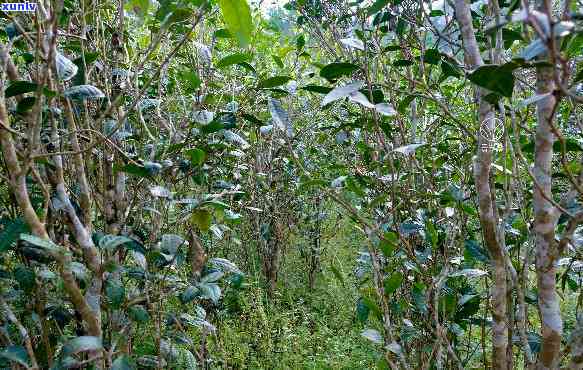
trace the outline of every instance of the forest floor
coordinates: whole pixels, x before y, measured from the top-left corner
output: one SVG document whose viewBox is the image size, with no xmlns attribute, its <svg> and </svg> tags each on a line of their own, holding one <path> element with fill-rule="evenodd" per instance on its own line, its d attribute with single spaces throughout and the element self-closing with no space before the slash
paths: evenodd
<svg viewBox="0 0 583 370">
<path fill-rule="evenodd" d="M 259 272 L 248 277 L 247 289 L 237 295 L 238 311 L 220 315 L 217 323 L 218 333 L 209 352 L 220 357 L 215 359 L 217 367 L 228 368 L 273 369 L 366 369 L 374 367 L 379 355 L 367 340 L 359 335 L 364 327 L 357 319 L 356 306 L 359 295 L 357 279 L 355 275 L 356 259 L 363 242 L 355 237 L 355 233 L 348 224 L 341 227 L 331 227 L 323 232 L 321 270 L 318 275 L 315 288 L 310 291 L 304 260 L 301 251 L 308 241 L 304 238 L 295 236 L 290 243 L 279 278 L 278 288 L 273 298 L 269 299 L 258 278 Z M 332 272 L 331 266 L 335 266 L 337 273 Z"/>
</svg>

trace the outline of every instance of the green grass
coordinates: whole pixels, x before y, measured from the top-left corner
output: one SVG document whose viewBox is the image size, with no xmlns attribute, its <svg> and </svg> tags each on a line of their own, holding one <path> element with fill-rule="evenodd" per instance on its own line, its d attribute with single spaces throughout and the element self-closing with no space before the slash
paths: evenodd
<svg viewBox="0 0 583 370">
<path fill-rule="evenodd" d="M 315 289 L 310 291 L 307 282 L 305 263 L 299 251 L 302 244 L 308 242 L 301 237 L 293 237 L 280 274 L 277 292 L 272 299 L 268 299 L 260 282 L 250 276 L 247 289 L 239 294 L 240 312 L 223 314 L 215 321 L 218 331 L 210 350 L 215 359 L 215 366 L 224 368 L 271 369 L 368 369 L 373 367 L 379 355 L 375 346 L 359 335 L 363 327 L 356 319 L 355 309 L 358 296 L 357 282 L 352 273 L 360 243 L 354 236 L 349 225 L 343 226 L 324 231 L 322 266 Z M 332 262 L 341 272 L 345 281 L 339 281 L 330 269 Z"/>
</svg>

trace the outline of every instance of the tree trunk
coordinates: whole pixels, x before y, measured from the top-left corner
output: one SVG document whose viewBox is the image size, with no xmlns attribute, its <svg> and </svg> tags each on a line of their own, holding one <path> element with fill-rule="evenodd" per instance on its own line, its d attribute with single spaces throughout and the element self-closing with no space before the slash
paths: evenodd
<svg viewBox="0 0 583 370">
<path fill-rule="evenodd" d="M 558 256 L 558 250 L 555 238 L 555 229 L 559 214 L 558 210 L 549 200 L 552 196 L 552 168 L 553 144 L 556 139 L 551 127 L 557 99 L 551 95 L 539 101 L 537 105 L 537 126 L 535 144 L 535 157 L 534 174 L 536 182 L 533 195 L 534 209 L 534 227 L 536 247 L 536 263 L 538 294 L 538 303 L 542 326 L 542 337 L 541 350 L 537 364 L 537 369 L 558 369 L 562 331 L 562 321 L 558 296 L 556 290 L 556 271 L 555 262 Z M 552 77 L 552 68 L 538 68 L 537 73 L 537 94 L 545 94 L 554 90 L 554 83 Z"/>
<path fill-rule="evenodd" d="M 483 98 L 485 91 L 476 87 L 476 97 L 479 104 L 478 118 L 481 124 L 476 158 L 474 165 L 474 177 L 478 198 L 480 222 L 484 240 L 492 258 L 491 267 L 494 283 L 491 289 L 493 322 L 492 327 L 492 369 L 508 370 L 507 301 L 507 275 L 504 251 L 500 242 L 504 236 L 498 234 L 494 187 L 490 183 L 490 175 L 492 160 L 492 150 L 490 146 L 489 137 L 485 137 L 485 133 L 493 132 L 495 128 L 495 115 L 490 104 Z M 460 26 L 462 36 L 465 59 L 471 68 L 477 68 L 483 64 L 479 49 L 474 32 L 470 10 L 465 0 L 455 0 L 455 7 L 456 18 Z"/>
</svg>

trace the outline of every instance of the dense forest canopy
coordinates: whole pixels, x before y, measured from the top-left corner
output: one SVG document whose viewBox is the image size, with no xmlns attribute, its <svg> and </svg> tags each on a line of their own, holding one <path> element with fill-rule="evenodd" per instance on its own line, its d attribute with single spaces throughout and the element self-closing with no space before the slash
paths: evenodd
<svg viewBox="0 0 583 370">
<path fill-rule="evenodd" d="M 374 0 L 295 0 L 270 3 L 241 0 L 42 0 L 0 7 L 0 367 L 14 369 L 221 369 L 368 368 L 397 369 L 583 369 L 583 326 L 581 285 L 583 281 L 583 3 L 579 0 Z"/>
</svg>

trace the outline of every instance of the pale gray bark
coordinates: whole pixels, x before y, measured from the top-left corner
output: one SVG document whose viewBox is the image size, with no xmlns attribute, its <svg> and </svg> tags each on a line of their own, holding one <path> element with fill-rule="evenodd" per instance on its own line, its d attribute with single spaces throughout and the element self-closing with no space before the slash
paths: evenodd
<svg viewBox="0 0 583 370">
<path fill-rule="evenodd" d="M 492 260 L 491 270 L 494 283 L 491 289 L 492 311 L 493 322 L 492 327 L 492 368 L 497 369 L 508 369 L 508 338 L 507 331 L 508 327 L 507 312 L 507 281 L 506 258 L 500 240 L 503 236 L 498 235 L 497 218 L 498 218 L 494 204 L 495 200 L 495 194 L 490 182 L 491 175 L 492 153 L 489 143 L 480 129 L 477 152 L 473 170 L 475 183 L 478 196 L 480 222 L 485 243 L 490 253 Z M 483 64 L 472 23 L 471 13 L 468 4 L 463 0 L 455 0 L 455 7 L 456 17 L 461 30 L 465 59 L 470 68 L 477 68 Z M 484 91 L 476 87 L 476 95 L 479 105 L 478 118 L 481 124 L 490 132 L 494 131 L 495 115 L 490 104 L 483 99 Z"/>
<path fill-rule="evenodd" d="M 539 186 L 535 187 L 533 196 L 534 210 L 534 227 L 536 247 L 536 261 L 539 313 L 541 317 L 542 329 L 541 333 L 542 337 L 541 348 L 537 364 L 537 369 L 556 369 L 559 364 L 559 357 L 563 328 L 558 295 L 556 291 L 556 269 L 555 262 L 558 257 L 558 246 L 555 240 L 555 229 L 560 211 L 547 199 L 552 198 L 552 168 L 553 144 L 556 139 L 552 131 L 552 121 L 557 99 L 551 94 L 537 103 L 537 126 L 535 144 L 535 156 L 534 175 Z M 552 69 L 546 68 L 540 68 L 537 72 L 537 94 L 544 94 L 554 90 L 553 73 Z"/>
</svg>

